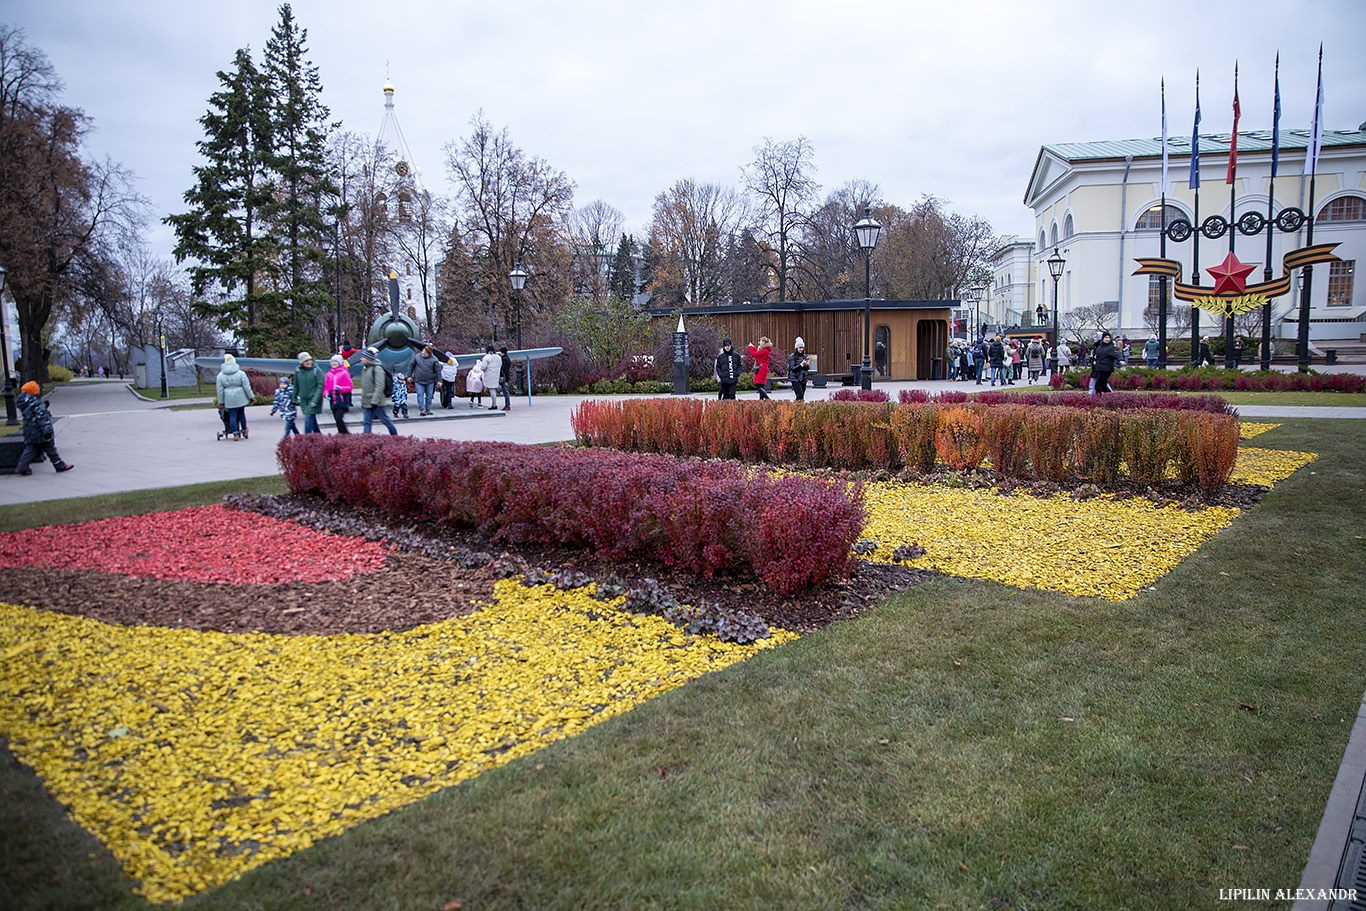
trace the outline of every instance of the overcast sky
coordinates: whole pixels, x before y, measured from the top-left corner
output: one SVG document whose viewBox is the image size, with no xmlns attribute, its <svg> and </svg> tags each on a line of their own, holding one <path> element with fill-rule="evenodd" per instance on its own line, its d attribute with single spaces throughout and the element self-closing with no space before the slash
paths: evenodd
<svg viewBox="0 0 1366 911">
<path fill-rule="evenodd" d="M 908 207 L 924 193 L 943 197 L 956 212 L 983 216 L 1000 234 L 1032 234 L 1032 219 L 1022 200 L 1038 150 L 1047 143 L 1159 136 L 1159 78 L 1167 77 L 1170 133 L 1190 133 L 1196 68 L 1201 70 L 1202 133 L 1230 130 L 1234 62 L 1240 62 L 1241 129 L 1270 129 L 1273 61 L 1281 53 L 1282 128 L 1307 128 L 1312 117 L 1316 56 L 1323 41 L 1326 128 L 1354 129 L 1366 119 L 1366 0 L 1152 0 L 1139 4 L 1062 0 L 1030 2 L 878 0 L 690 0 L 686 2 L 399 0 L 364 4 L 348 0 L 297 0 L 292 5 L 324 84 L 323 100 L 344 129 L 375 136 L 382 122 L 385 72 L 396 88 L 396 114 L 426 186 L 448 193 L 442 145 L 465 136 L 477 110 L 524 150 L 563 170 L 576 185 L 576 206 L 601 199 L 618 208 L 638 235 L 648 225 L 653 198 L 682 177 L 739 187 L 741 169 L 764 139 L 809 138 L 825 192 L 856 178 L 878 183 L 887 201 Z M 204 4 L 172 0 L 35 0 L 6 3 L 0 20 L 25 29 L 29 43 L 45 51 L 67 85 L 63 99 L 95 119 L 89 149 L 133 170 L 155 216 L 148 235 L 157 252 L 168 256 L 173 240 L 159 218 L 182 210 L 208 99 L 238 48 L 249 46 L 258 61 L 278 16 L 278 3 L 262 0 Z"/>
</svg>

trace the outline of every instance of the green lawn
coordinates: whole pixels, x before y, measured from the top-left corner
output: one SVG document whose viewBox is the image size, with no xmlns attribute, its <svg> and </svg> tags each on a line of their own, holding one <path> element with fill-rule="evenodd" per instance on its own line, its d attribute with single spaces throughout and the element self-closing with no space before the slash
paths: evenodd
<svg viewBox="0 0 1366 911">
<path fill-rule="evenodd" d="M 213 398 L 216 394 L 216 388 L 213 382 L 197 386 L 169 387 L 167 400 L 173 400 L 191 398 Z M 159 387 L 144 389 L 137 389 L 130 383 L 129 388 L 145 398 L 156 401 L 162 401 Z"/>
<path fill-rule="evenodd" d="M 800 909 L 842 908 L 1132 909 L 1217 907 L 1219 888 L 1297 885 L 1366 683 L 1362 515 L 1366 505 L 1361 458 L 1366 422 L 1295 419 L 1255 439 L 1258 447 L 1314 450 L 1322 455 L 1142 595 L 1119 604 L 942 577 L 893 597 L 875 611 L 694 682 L 621 717 L 187 901 L 184 908 L 383 909 L 593 908 Z M 66 820 L 6 752 L 0 781 L 0 903 L 12 908 L 144 908 L 99 846 Z"/>
</svg>

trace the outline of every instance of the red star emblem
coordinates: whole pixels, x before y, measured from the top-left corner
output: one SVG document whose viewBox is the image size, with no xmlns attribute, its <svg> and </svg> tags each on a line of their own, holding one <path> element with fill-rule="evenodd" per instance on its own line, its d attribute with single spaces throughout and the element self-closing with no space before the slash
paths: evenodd
<svg viewBox="0 0 1366 911">
<path fill-rule="evenodd" d="M 1246 289 L 1246 278 L 1254 269 L 1256 265 L 1246 265 L 1240 262 L 1231 251 L 1220 265 L 1206 269 L 1216 281 L 1213 294 L 1218 295 L 1228 292 L 1238 295 L 1244 294 Z"/>
</svg>

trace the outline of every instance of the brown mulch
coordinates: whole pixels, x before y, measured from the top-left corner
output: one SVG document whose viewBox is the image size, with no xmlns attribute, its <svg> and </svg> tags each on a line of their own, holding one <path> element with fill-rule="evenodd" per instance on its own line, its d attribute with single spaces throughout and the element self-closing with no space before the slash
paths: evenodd
<svg viewBox="0 0 1366 911">
<path fill-rule="evenodd" d="M 610 561 L 579 550 L 539 546 L 499 547 L 493 551 L 472 531 L 433 525 L 396 525 L 379 510 L 360 510 L 311 497 L 287 497 L 237 498 L 236 505 L 264 505 L 269 515 L 284 514 L 341 533 L 363 533 L 395 545 L 384 569 L 342 581 L 272 585 L 233 585 L 134 578 L 89 570 L 17 568 L 0 575 L 0 600 L 118 624 L 238 632 L 301 634 L 367 633 L 403 629 L 465 615 L 492 601 L 495 581 L 530 569 L 552 574 L 571 569 L 598 581 L 614 577 L 630 588 L 652 579 L 682 603 L 711 602 L 727 609 L 762 616 L 770 625 L 804 633 L 865 611 L 880 599 L 928 577 L 927 571 L 859 560 L 852 576 L 790 598 L 781 598 L 751 574 L 718 575 L 710 579 L 655 563 Z"/>
<path fill-rule="evenodd" d="M 318 498 L 294 496 L 229 498 L 231 505 L 324 528 L 333 532 L 385 540 L 393 549 L 384 569 L 342 581 L 272 585 L 234 585 L 142 579 L 84 570 L 19 568 L 0 574 L 0 600 L 120 624 L 237 632 L 300 634 L 370 633 L 403 629 L 465 615 L 492 601 L 495 581 L 515 575 L 575 571 L 597 581 L 618 581 L 629 588 L 656 582 L 681 603 L 709 602 L 733 611 L 759 615 L 770 625 L 805 633 L 863 612 L 888 595 L 924 580 L 932 573 L 906 566 L 858 560 L 852 576 L 790 598 L 778 596 L 751 573 L 720 574 L 710 579 L 656 563 L 611 561 L 581 550 L 533 545 L 491 547 L 473 531 L 431 524 L 402 524 L 377 509 L 359 509 Z M 1193 489 L 1170 482 L 1159 491 L 1118 488 L 1103 492 L 1078 484 L 1013 484 L 980 472 L 969 484 L 1040 496 L 1065 491 L 1082 500 L 1091 496 L 1146 497 L 1164 505 L 1200 508 L 1205 505 L 1248 507 L 1259 501 L 1267 488 L 1254 485 L 1227 485 L 1211 503 L 1204 503 Z"/>
</svg>

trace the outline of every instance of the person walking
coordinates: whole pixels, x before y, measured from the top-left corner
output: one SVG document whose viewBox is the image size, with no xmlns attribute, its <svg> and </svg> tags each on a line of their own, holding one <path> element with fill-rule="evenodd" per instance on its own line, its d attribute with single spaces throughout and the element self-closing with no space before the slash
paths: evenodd
<svg viewBox="0 0 1366 911">
<path fill-rule="evenodd" d="M 743 362 L 741 356 L 733 348 L 732 338 L 725 338 L 722 342 L 722 348 L 716 359 L 716 370 L 719 386 L 719 400 L 734 400 L 739 377 L 743 369 Z"/>
<path fill-rule="evenodd" d="M 1065 372 L 1071 365 L 1072 357 L 1072 353 L 1070 348 L 1065 341 L 1061 341 L 1056 350 L 1056 354 L 1059 372 Z"/>
<path fill-rule="evenodd" d="M 482 358 L 480 362 L 476 362 L 467 373 L 465 381 L 465 387 L 470 400 L 469 407 L 473 408 L 477 406 L 482 407 L 482 398 L 485 387 L 482 363 Z"/>
<path fill-rule="evenodd" d="M 1199 359 L 1198 364 L 1201 367 L 1211 366 L 1212 358 L 1208 335 L 1201 338 L 1199 345 L 1198 354 Z"/>
<path fill-rule="evenodd" d="M 768 337 L 762 335 L 757 348 L 753 343 L 749 343 L 748 348 L 749 353 L 754 362 L 754 381 L 761 400 L 769 400 L 768 389 L 768 378 L 772 348 L 772 343 Z"/>
<path fill-rule="evenodd" d="M 321 433 L 317 417 L 321 412 L 323 403 L 325 375 L 323 369 L 316 365 L 311 355 L 306 351 L 301 351 L 298 355 L 299 366 L 294 374 L 293 389 L 294 401 L 304 415 L 304 433 Z"/>
<path fill-rule="evenodd" d="M 389 391 L 393 382 L 386 376 L 387 372 L 379 361 L 379 350 L 371 346 L 361 350 L 362 375 L 361 382 L 362 434 L 371 434 L 373 422 L 376 417 L 384 424 L 390 435 L 397 435 L 396 427 L 388 415 Z"/>
<path fill-rule="evenodd" d="M 235 441 L 247 436 L 244 414 L 244 408 L 252 402 L 254 395 L 249 379 L 236 362 L 236 358 L 231 354 L 225 354 L 224 363 L 216 379 L 216 396 L 218 404 L 224 408 L 228 417 L 228 431 Z"/>
<path fill-rule="evenodd" d="M 1155 368 L 1159 366 L 1160 352 L 1160 343 L 1157 334 L 1153 333 L 1150 337 L 1144 344 L 1144 354 L 1146 365 L 1150 368 Z"/>
<path fill-rule="evenodd" d="M 296 424 L 296 408 L 294 403 L 289 376 L 280 376 L 277 386 L 270 414 L 279 414 L 285 425 L 284 438 L 288 438 L 292 434 L 300 434 Z"/>
<path fill-rule="evenodd" d="M 420 416 L 431 415 L 435 387 L 440 375 L 440 362 L 435 356 L 431 345 L 426 345 L 410 359 L 404 372 L 413 378 L 416 389 L 418 411 Z"/>
<path fill-rule="evenodd" d="M 1008 375 L 1009 385 L 1013 385 L 1021 378 L 1023 357 L 1021 351 L 1018 339 L 1010 338 L 1009 345 L 1010 362 Z"/>
<path fill-rule="evenodd" d="M 401 412 L 404 419 L 410 418 L 407 402 L 408 389 L 406 375 L 400 371 L 389 375 L 391 387 L 390 391 L 391 403 L 394 418 L 398 418 Z"/>
<path fill-rule="evenodd" d="M 1005 345 L 1000 337 L 996 336 L 992 340 L 987 350 L 987 355 L 990 368 L 990 385 L 994 387 L 999 379 L 1002 385 L 1005 386 L 1005 366 L 1006 360 Z"/>
<path fill-rule="evenodd" d="M 1035 336 L 1030 342 L 1025 353 L 1027 360 L 1027 368 L 1029 375 L 1029 384 L 1036 384 L 1044 368 L 1045 349 L 1039 337 Z"/>
<path fill-rule="evenodd" d="M 1241 362 L 1245 349 L 1245 344 L 1241 335 L 1235 337 L 1232 349 L 1232 356 L 1233 366 L 1236 370 L 1241 368 Z"/>
<path fill-rule="evenodd" d="M 31 465 L 40 452 L 45 453 L 57 473 L 70 471 L 75 465 L 65 462 L 59 455 L 55 446 L 55 436 L 47 403 L 42 398 L 40 385 L 35 381 L 29 381 L 22 386 L 15 402 L 22 417 L 22 431 L 24 443 L 15 470 L 15 475 L 28 476 L 32 474 Z"/>
<path fill-rule="evenodd" d="M 445 352 L 445 360 L 440 366 L 441 398 L 442 407 L 448 410 L 453 408 L 453 401 L 455 394 L 455 383 L 458 378 L 459 372 L 458 362 L 454 354 L 450 352 Z"/>
<path fill-rule="evenodd" d="M 1119 353 L 1109 332 L 1104 332 L 1093 354 L 1092 380 L 1094 384 L 1094 393 L 1098 395 L 1112 391 L 1109 384 L 1110 377 L 1114 371 L 1119 360 Z"/>
<path fill-rule="evenodd" d="M 345 422 L 345 415 L 351 407 L 354 387 L 349 371 L 349 367 L 340 355 L 332 355 L 330 360 L 331 368 L 326 375 L 324 383 L 324 393 L 333 415 L 338 434 L 349 434 L 349 429 Z"/>
<path fill-rule="evenodd" d="M 484 386 L 490 391 L 491 405 L 488 410 L 497 412 L 496 391 L 499 387 L 502 362 L 499 355 L 492 344 L 486 346 L 486 353 L 480 362 L 483 372 Z"/>
<path fill-rule="evenodd" d="M 804 339 L 800 337 L 796 337 L 794 345 L 794 350 L 788 357 L 788 371 L 796 401 L 804 401 L 804 396 L 810 362 L 806 353 Z"/>
<path fill-rule="evenodd" d="M 510 401 L 509 397 L 512 381 L 512 363 L 506 345 L 499 348 L 500 362 L 499 384 L 493 396 L 493 403 L 496 407 L 497 394 L 501 392 L 504 402 L 503 411 L 510 411 Z"/>
</svg>

